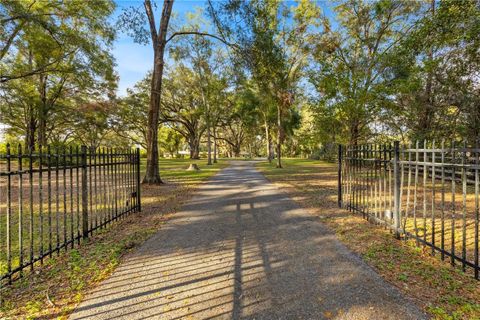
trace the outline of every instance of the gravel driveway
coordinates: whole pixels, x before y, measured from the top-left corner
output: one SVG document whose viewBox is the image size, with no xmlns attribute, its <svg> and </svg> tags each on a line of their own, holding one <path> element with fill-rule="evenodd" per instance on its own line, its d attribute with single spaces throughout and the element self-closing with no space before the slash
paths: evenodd
<svg viewBox="0 0 480 320">
<path fill-rule="evenodd" d="M 199 188 L 195 196 L 164 227 L 133 254 L 127 256 L 111 277 L 95 288 L 77 308 L 71 319 L 82 319 L 289 319 L 426 319 L 425 315 L 395 288 L 381 279 L 374 271 L 342 245 L 336 238 L 317 218 L 305 212 L 255 170 L 252 162 L 238 161 L 222 171 Z"/>
</svg>

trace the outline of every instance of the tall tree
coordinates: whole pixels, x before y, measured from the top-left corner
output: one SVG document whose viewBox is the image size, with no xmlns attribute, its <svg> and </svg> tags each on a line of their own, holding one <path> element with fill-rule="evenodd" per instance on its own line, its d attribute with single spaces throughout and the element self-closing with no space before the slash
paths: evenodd
<svg viewBox="0 0 480 320">
<path fill-rule="evenodd" d="M 478 72 L 480 65 L 480 3 L 476 1 L 446 1 L 438 2 L 432 1 L 424 6 L 423 13 L 419 21 L 408 35 L 395 49 L 389 58 L 393 65 L 391 75 L 393 97 L 392 106 L 383 119 L 394 132 L 404 132 L 409 139 L 451 139 L 463 137 L 474 141 L 480 135 L 479 116 L 479 104 Z"/>
<path fill-rule="evenodd" d="M 164 0 L 158 31 L 156 26 L 153 8 L 150 0 L 144 0 L 144 12 L 137 8 L 132 7 L 123 12 L 119 20 L 120 27 L 132 36 L 136 42 L 146 44 L 151 39 L 154 52 L 154 61 L 152 77 L 148 123 L 147 148 L 147 163 L 146 174 L 143 180 L 144 183 L 150 183 L 154 184 L 161 183 L 158 161 L 158 148 L 157 144 L 158 136 L 158 124 L 160 108 L 162 81 L 164 64 L 164 54 L 167 43 L 177 36 L 191 34 L 211 37 L 221 41 L 228 45 L 231 45 L 222 38 L 218 36 L 196 30 L 182 30 L 172 33 L 167 39 L 167 34 L 173 6 L 174 0 Z M 144 26 L 148 20 L 150 38 L 147 35 L 148 32 Z"/>
<path fill-rule="evenodd" d="M 294 105 L 295 96 L 302 73 L 307 61 L 308 48 L 312 43 L 321 21 L 320 9 L 312 2 L 304 0 L 296 2 L 296 6 L 288 6 L 281 1 L 257 1 L 245 2 L 231 1 L 219 4 L 216 8 L 210 9 L 210 13 L 220 33 L 235 40 L 229 42 L 234 42 L 240 45 L 242 49 L 238 51 L 245 67 L 250 71 L 261 92 L 270 96 L 276 107 L 276 139 L 277 167 L 282 167 L 281 156 L 282 144 L 285 137 L 285 124 L 283 120 L 285 116 Z"/>
<path fill-rule="evenodd" d="M 244 86 L 235 87 L 235 92 L 231 93 L 231 97 L 229 99 L 229 112 L 224 114 L 220 122 L 220 126 L 221 130 L 218 138 L 226 142 L 230 147 L 234 156 L 239 158 L 242 147 L 248 138 L 258 134 L 259 108 L 259 100 L 255 93 L 251 88 Z"/>
<path fill-rule="evenodd" d="M 172 11 L 174 0 L 164 0 L 162 12 L 160 18 L 160 23 L 157 30 L 156 21 L 154 11 L 150 0 L 144 0 L 144 12 L 135 8 L 131 8 L 123 13 L 120 18 L 120 26 L 132 36 L 136 42 L 144 44 L 148 43 L 150 38 L 151 43 L 154 54 L 153 69 L 151 81 L 150 100 L 148 114 L 147 151 L 147 163 L 145 175 L 143 179 L 143 183 L 154 184 L 159 184 L 163 183 L 160 177 L 159 165 L 158 138 L 158 129 L 163 73 L 165 61 L 164 58 L 165 49 L 167 42 L 167 33 Z M 149 31 L 146 30 L 144 26 L 148 21 Z"/>
<path fill-rule="evenodd" d="M 172 49 L 174 63 L 182 65 L 190 65 L 194 83 L 199 95 L 206 127 L 207 143 L 207 165 L 213 164 L 212 153 L 213 150 L 212 145 L 213 132 L 219 108 L 222 102 L 223 93 L 227 86 L 226 75 L 228 72 L 224 50 L 220 47 L 216 46 L 210 39 L 204 36 L 195 35 L 191 37 L 186 37 L 177 42 Z M 198 29 L 199 25 L 192 25 L 189 29 Z"/>
<path fill-rule="evenodd" d="M 313 55 L 314 59 L 318 64 L 314 68 L 311 80 L 319 94 L 319 107 L 323 109 L 332 108 L 336 110 L 325 112 L 326 116 L 334 114 L 340 117 L 347 142 L 355 144 L 365 139 L 371 131 L 371 125 L 375 122 L 383 106 L 389 95 L 388 84 L 385 80 L 390 68 L 389 53 L 404 39 L 415 22 L 414 15 L 419 6 L 416 2 L 386 0 L 377 2 L 357 1 L 343 1 L 335 7 L 338 27 L 334 29 L 330 28 L 330 23 L 325 24 L 325 33 L 319 40 Z"/>
<path fill-rule="evenodd" d="M 117 108 L 114 111 L 112 118 L 113 128 L 117 135 L 132 141 L 137 144 L 146 149 L 147 147 L 148 119 L 148 113 L 150 94 L 151 74 L 149 73 L 146 77 L 136 83 L 132 88 L 128 88 L 126 96 L 118 100 Z"/>
<path fill-rule="evenodd" d="M 201 94 L 201 85 L 193 70 L 185 65 L 180 64 L 168 72 L 165 80 L 164 93 L 162 100 L 162 106 L 160 120 L 163 123 L 168 123 L 170 127 L 180 133 L 186 140 L 190 148 L 190 159 L 199 159 L 200 147 L 201 139 L 206 129 L 205 115 L 205 111 Z"/>
<path fill-rule="evenodd" d="M 27 37 L 31 39 L 35 39 L 39 49 L 45 46 L 51 50 L 51 42 L 54 41 L 57 48 L 61 48 L 66 35 L 69 33 L 70 9 L 72 4 L 57 2 L 17 1 L 3 1 L 0 5 L 0 23 L 2 27 L 0 30 L 0 83 L 4 83 L 15 79 L 19 79 L 47 72 L 56 69 L 56 64 L 75 52 L 69 52 L 65 55 L 53 56 L 53 60 L 47 61 L 42 64 L 35 65 L 15 64 L 15 53 L 17 50 L 18 43 L 23 43 Z"/>
<path fill-rule="evenodd" d="M 72 138 L 80 142 L 93 150 L 99 147 L 108 133 L 111 131 L 111 127 L 109 119 L 115 105 L 108 101 L 94 101 L 92 102 L 88 102 L 79 106 L 71 116 L 72 118 Z"/>
<path fill-rule="evenodd" d="M 113 2 L 108 0 L 99 0 L 88 2 L 66 2 L 6 1 L 0 5 L 0 15 L 4 20 L 6 28 L 0 32 L 0 37 L 5 37 L 6 41 L 0 55 L 0 85 L 5 93 L 4 97 L 8 95 L 16 95 L 16 100 L 25 98 L 26 102 L 19 104 L 32 103 L 29 107 L 29 125 L 25 127 L 28 146 L 33 149 L 36 143 L 45 145 L 52 127 L 59 124 L 52 121 L 60 119 L 59 115 L 69 106 L 73 106 L 72 101 L 76 96 L 92 94 L 103 96 L 113 91 L 116 79 L 113 70 L 113 58 L 109 52 L 114 38 L 114 33 L 107 19 L 115 7 Z M 23 89 L 31 85 L 35 88 L 28 96 L 22 96 Z M 8 104 L 8 97 L 3 103 Z M 16 105 L 9 105 L 11 110 Z"/>
</svg>

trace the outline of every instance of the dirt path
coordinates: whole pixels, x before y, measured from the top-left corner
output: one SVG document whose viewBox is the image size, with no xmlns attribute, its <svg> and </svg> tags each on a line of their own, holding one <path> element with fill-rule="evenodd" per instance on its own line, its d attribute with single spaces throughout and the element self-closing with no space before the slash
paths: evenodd
<svg viewBox="0 0 480 320">
<path fill-rule="evenodd" d="M 71 319 L 204 319 L 208 318 L 227 319 L 424 319 L 425 315 L 393 287 L 385 282 L 370 268 L 356 256 L 349 252 L 317 218 L 306 213 L 255 170 L 251 162 L 235 162 L 200 188 L 194 198 L 134 254 L 128 256 L 115 273 L 98 287 L 77 308 Z"/>
</svg>

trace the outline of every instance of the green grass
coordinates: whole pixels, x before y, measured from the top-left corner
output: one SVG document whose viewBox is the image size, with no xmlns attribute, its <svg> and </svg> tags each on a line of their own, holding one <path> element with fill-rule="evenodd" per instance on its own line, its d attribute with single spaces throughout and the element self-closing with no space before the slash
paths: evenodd
<svg viewBox="0 0 480 320">
<path fill-rule="evenodd" d="M 122 256 L 137 247 L 162 227 L 170 217 L 188 198 L 197 184 L 201 183 L 228 165 L 228 161 L 222 160 L 212 166 L 207 166 L 205 160 L 169 159 L 161 159 L 160 164 L 161 175 L 166 183 L 160 186 L 142 185 L 142 212 L 129 215 L 123 219 L 95 232 L 93 236 L 76 248 L 66 251 L 62 250 L 58 256 L 54 254 L 53 258 L 45 260 L 43 267 L 37 263 L 34 274 L 26 270 L 24 278 L 20 278 L 11 285 L 2 287 L 0 294 L 1 301 L 0 312 L 0 319 L 6 318 L 33 319 L 40 317 L 65 319 L 89 289 L 93 288 L 96 284 L 109 276 L 121 261 Z M 200 166 L 200 171 L 184 171 L 193 162 Z M 141 163 L 143 171 L 145 166 L 145 160 Z"/>
<path fill-rule="evenodd" d="M 171 181 L 183 183 L 191 183 L 200 182 L 215 174 L 227 165 L 230 159 L 219 159 L 217 164 L 207 165 L 206 159 L 195 160 L 187 159 L 160 159 L 160 170 L 161 178 L 167 181 Z M 186 171 L 190 164 L 197 164 L 201 171 Z M 142 173 L 145 171 L 146 159 L 142 159 L 141 168 Z"/>
<path fill-rule="evenodd" d="M 273 177 L 286 175 L 295 176 L 318 173 L 318 168 L 331 168 L 337 165 L 336 164 L 317 160 L 306 159 L 292 158 L 282 158 L 282 168 L 277 168 L 275 159 L 270 163 L 266 161 L 258 162 L 257 167 L 269 177 Z"/>
<path fill-rule="evenodd" d="M 47 259 L 42 267 L 37 268 L 39 275 L 31 274 L 14 282 L 11 286 L 2 289 L 2 305 L 0 309 L 0 316 L 30 319 L 34 319 L 40 316 L 48 316 L 48 318 L 65 318 L 77 302 L 83 297 L 83 293 L 95 283 L 107 277 L 120 262 L 122 256 L 136 246 L 142 243 L 155 232 L 155 228 L 149 227 L 138 228 L 129 226 L 131 232 L 118 234 L 113 232 L 113 228 L 101 230 L 93 237 L 79 247 L 63 252 L 58 256 L 51 259 Z"/>
</svg>

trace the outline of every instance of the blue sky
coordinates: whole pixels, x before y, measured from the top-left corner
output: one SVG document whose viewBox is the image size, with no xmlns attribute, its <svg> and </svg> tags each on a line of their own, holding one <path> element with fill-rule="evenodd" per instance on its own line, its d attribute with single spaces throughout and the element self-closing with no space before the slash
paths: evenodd
<svg viewBox="0 0 480 320">
<path fill-rule="evenodd" d="M 120 33 L 117 38 L 114 44 L 113 54 L 116 59 L 117 67 L 116 69 L 120 77 L 118 91 L 118 95 L 125 95 L 127 88 L 132 87 L 135 83 L 144 78 L 145 74 L 152 68 L 153 62 L 153 51 L 150 44 L 146 45 L 137 44 L 127 35 Z M 175 1 L 173 9 L 174 13 L 180 17 L 184 17 L 187 12 L 193 12 L 196 7 L 202 7 L 207 3 L 204 1 L 195 1 L 183 0 L 181 1 Z M 116 2 L 117 6 L 116 13 L 113 18 L 116 19 L 116 16 L 124 9 L 133 6 L 143 7 L 143 1 L 117 0 Z M 162 2 L 158 1 L 158 5 L 156 17 L 160 18 L 160 13 Z M 157 20 L 157 24 L 160 22 Z"/>
<path fill-rule="evenodd" d="M 118 93 L 121 97 L 126 94 L 126 89 L 133 86 L 135 83 L 144 78 L 145 74 L 152 68 L 153 60 L 153 51 L 150 45 L 141 45 L 136 43 L 127 35 L 120 33 L 117 38 L 114 44 L 113 54 L 116 59 L 117 65 L 116 70 L 120 77 L 118 89 Z M 186 13 L 195 11 L 197 7 L 206 7 L 207 1 L 191 0 L 175 0 L 173 8 L 174 16 L 179 19 L 185 18 Z M 113 18 L 115 21 L 119 13 L 126 8 L 133 6 L 139 7 L 143 7 L 143 1 L 125 0 L 116 0 L 117 7 L 116 12 Z M 319 0 L 317 3 L 322 9 L 326 15 L 331 17 L 332 13 L 330 6 L 332 2 Z M 157 1 L 158 5 L 155 17 L 157 18 L 157 26 L 163 1 Z"/>
</svg>

